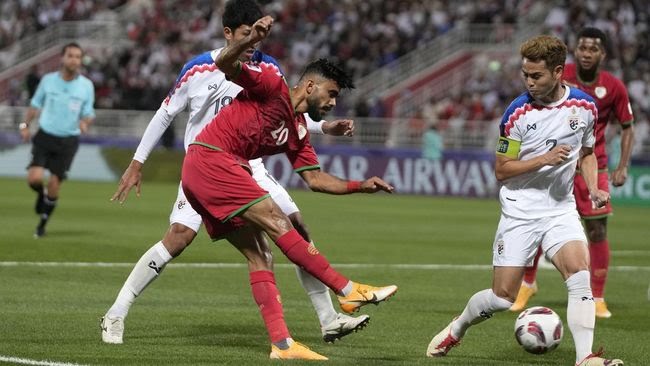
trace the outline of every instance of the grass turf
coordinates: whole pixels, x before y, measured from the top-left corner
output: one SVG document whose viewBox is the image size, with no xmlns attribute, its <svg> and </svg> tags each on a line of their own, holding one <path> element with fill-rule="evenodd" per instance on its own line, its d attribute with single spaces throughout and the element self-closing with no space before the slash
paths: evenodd
<svg viewBox="0 0 650 366">
<path fill-rule="evenodd" d="M 44 239 L 31 238 L 38 219 L 33 212 L 34 195 L 22 180 L 0 179 L 0 187 L 4 193 L 0 236 L 0 306 L 0 356 L 99 365 L 185 365 L 222 364 L 255 365 L 267 362 L 270 346 L 263 325 L 251 296 L 246 268 L 192 268 L 168 266 L 161 277 L 136 301 L 127 320 L 124 346 L 105 345 L 101 342 L 97 319 L 108 309 L 136 259 L 162 236 L 167 227 L 167 218 L 177 185 L 144 183 L 142 198 L 132 195 L 124 205 L 108 202 L 116 185 L 84 182 L 65 182 L 61 198 Z M 350 278 L 373 284 L 396 284 L 401 287 L 394 299 L 377 307 L 362 308 L 372 318 L 369 327 L 332 345 L 324 344 L 309 300 L 297 282 L 293 268 L 282 265 L 275 272 L 282 293 L 287 323 L 295 338 L 330 358 L 329 364 L 528 365 L 572 365 L 574 354 L 572 340 L 567 328 L 561 347 L 546 356 L 527 355 L 515 342 L 513 332 L 515 313 L 504 313 L 470 330 L 462 345 L 445 358 L 429 360 L 423 355 L 432 336 L 463 308 L 468 298 L 476 291 L 491 286 L 490 270 L 463 268 L 422 269 L 387 266 L 397 264 L 491 264 L 491 242 L 499 215 L 497 201 L 422 197 L 378 194 L 337 197 L 305 192 L 292 192 L 320 250 Z M 597 321 L 595 346 L 604 345 L 608 355 L 622 358 L 628 365 L 650 365 L 647 349 L 650 302 L 646 299 L 650 275 L 647 221 L 649 209 L 640 207 L 617 207 L 609 225 L 613 253 L 606 297 L 614 317 Z M 211 243 L 203 232 L 175 263 L 244 263 L 240 255 L 226 242 Z M 565 319 L 566 290 L 556 271 L 540 270 L 539 283 L 541 291 L 530 304 L 551 306 Z M 99 262 L 128 264 L 114 267 L 35 266 L 23 263 L 32 262 Z M 288 263 L 276 247 L 276 263 Z M 380 266 L 355 266 L 351 264 L 372 264 Z"/>
</svg>

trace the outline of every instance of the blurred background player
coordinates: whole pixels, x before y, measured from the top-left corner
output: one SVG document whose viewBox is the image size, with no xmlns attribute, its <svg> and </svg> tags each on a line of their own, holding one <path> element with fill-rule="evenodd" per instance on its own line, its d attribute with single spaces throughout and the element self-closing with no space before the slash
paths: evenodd
<svg viewBox="0 0 650 366">
<path fill-rule="evenodd" d="M 340 90 L 353 87 L 351 78 L 338 67 L 324 59 L 312 62 L 306 68 L 297 84 L 290 90 L 283 76 L 275 65 L 263 62 L 256 65 L 240 62 L 242 53 L 252 54 L 252 49 L 269 34 L 273 21 L 272 17 L 266 16 L 256 21 L 247 36 L 228 45 L 216 56 L 215 63 L 228 79 L 240 85 L 243 89 L 233 102 L 213 119 L 197 136 L 195 141 L 189 146 L 183 163 L 182 176 L 182 188 L 190 204 L 201 216 L 207 232 L 213 240 L 226 239 L 249 259 L 250 283 L 272 343 L 270 358 L 324 359 L 324 357 L 293 341 L 284 321 L 283 311 L 270 260 L 251 263 L 250 253 L 258 252 L 263 245 L 258 239 L 264 231 L 289 259 L 325 284 L 337 294 L 341 309 L 347 313 L 353 313 L 362 306 L 382 302 L 395 294 L 398 286 L 375 287 L 353 282 L 336 271 L 318 250 L 301 236 L 278 206 L 252 177 L 248 160 L 267 155 L 285 153 L 294 169 L 303 179 L 311 190 L 330 194 L 390 192 L 394 188 L 376 176 L 363 181 L 345 181 L 321 171 L 316 153 L 310 143 L 304 113 L 308 112 L 312 119 L 317 120 L 334 108 Z"/>
<path fill-rule="evenodd" d="M 468 328 L 492 317 L 494 313 L 510 309 L 517 293 L 527 264 L 540 246 L 562 275 L 568 290 L 567 323 L 575 342 L 576 366 L 592 366 L 623 365 L 621 360 L 607 360 L 592 352 L 595 318 L 595 306 L 590 287 L 587 242 L 575 205 L 575 200 L 572 192 L 575 172 L 578 162 L 594 207 L 603 207 L 609 200 L 609 193 L 597 187 L 597 163 L 593 148 L 595 142 L 594 127 L 598 113 L 593 99 L 583 91 L 561 84 L 567 50 L 563 42 L 555 37 L 537 36 L 521 44 L 522 72 L 527 91 L 512 102 L 502 117 L 494 174 L 502 184 L 499 194 L 502 211 L 493 246 L 493 288 L 474 293 L 463 312 L 433 338 L 426 351 L 429 357 L 445 356 L 452 348 L 458 345 Z"/>
<path fill-rule="evenodd" d="M 194 141 L 195 137 L 214 117 L 220 110 L 230 104 L 242 88 L 225 79 L 225 75 L 214 65 L 213 56 L 219 53 L 220 49 L 203 54 L 189 61 L 182 70 L 174 87 L 150 122 L 138 147 L 133 160 L 124 173 L 113 199 L 123 202 L 134 185 L 139 196 L 143 164 L 173 119 L 189 105 L 191 111 L 185 134 L 185 148 Z M 172 207 L 169 230 L 165 234 L 162 240 L 153 245 L 138 261 L 118 294 L 117 298 L 102 320 L 102 338 L 105 343 L 123 343 L 124 321 L 132 304 L 148 285 L 158 277 L 168 262 L 179 255 L 195 238 L 201 224 L 201 217 L 188 203 L 179 183 L 178 197 Z M 327 287 L 297 266 L 298 278 L 308 294 L 318 316 L 323 337 L 326 342 L 331 342 L 364 327 L 370 319 L 367 315 L 353 317 L 335 311 Z M 263 15 L 254 0 L 231 0 L 226 5 L 223 16 L 224 34 L 228 44 L 245 37 L 250 31 L 251 25 Z M 298 208 L 286 191 L 266 170 L 260 158 L 250 162 L 255 180 L 264 189 L 268 191 L 304 238 L 310 242 L 309 235 Z M 333 134 L 351 134 L 353 130 L 352 122 L 347 120 L 317 123 L 311 122 L 310 132 L 322 132 L 322 128 Z M 249 61 L 253 53 L 243 53 L 242 61 Z"/>
<path fill-rule="evenodd" d="M 598 29 L 587 27 L 577 33 L 577 43 L 574 53 L 576 63 L 566 65 L 563 75 L 563 81 L 568 85 L 579 88 L 593 97 L 598 108 L 598 119 L 595 126 L 596 142 L 594 151 L 598 162 L 598 185 L 600 189 L 609 192 L 608 161 L 606 150 L 605 130 L 610 121 L 617 120 L 621 127 L 621 150 L 618 164 L 611 176 L 612 185 L 616 187 L 621 186 L 626 182 L 634 138 L 633 115 L 627 91 L 623 83 L 609 72 L 599 69 L 606 55 L 607 39 L 605 33 Z M 596 306 L 596 317 L 608 318 L 612 315 L 608 308 L 604 298 L 604 292 L 610 257 L 609 243 L 607 239 L 607 217 L 613 212 L 610 202 L 600 208 L 593 208 L 583 177 L 576 173 L 574 192 L 579 213 L 584 223 L 589 243 L 591 284 Z M 542 252 L 538 252 L 532 267 L 527 268 L 518 296 L 511 309 L 516 312 L 523 311 L 529 300 L 537 291 L 536 277 L 539 258 Z"/>
<path fill-rule="evenodd" d="M 86 133 L 94 117 L 94 87 L 91 81 L 79 73 L 84 52 L 77 43 L 69 43 L 62 48 L 61 67 L 58 71 L 46 74 L 40 81 L 28 109 L 23 123 L 19 125 L 20 133 L 24 142 L 28 142 L 31 137 L 29 126 L 38 114 L 39 129 L 32 139 L 32 159 L 29 164 L 27 180 L 28 184 L 37 194 L 35 211 L 41 217 L 34 234 L 36 238 L 44 236 L 46 232 L 45 227 L 57 204 L 61 184 L 66 177 L 78 148 L 80 133 Z M 49 170 L 50 174 L 46 189 L 43 183 L 45 169 Z"/>
</svg>

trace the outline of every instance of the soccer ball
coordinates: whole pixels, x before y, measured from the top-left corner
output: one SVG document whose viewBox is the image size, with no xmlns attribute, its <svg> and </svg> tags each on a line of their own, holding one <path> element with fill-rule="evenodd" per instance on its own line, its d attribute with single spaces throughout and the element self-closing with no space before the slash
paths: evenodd
<svg viewBox="0 0 650 366">
<path fill-rule="evenodd" d="M 515 337 L 517 341 L 527 352 L 535 354 L 543 354 L 553 350 L 559 346 L 563 335 L 563 325 L 559 316 L 550 308 L 539 306 L 535 306 L 527 309 L 520 313 L 516 320 L 514 329 L 515 331 Z"/>
</svg>

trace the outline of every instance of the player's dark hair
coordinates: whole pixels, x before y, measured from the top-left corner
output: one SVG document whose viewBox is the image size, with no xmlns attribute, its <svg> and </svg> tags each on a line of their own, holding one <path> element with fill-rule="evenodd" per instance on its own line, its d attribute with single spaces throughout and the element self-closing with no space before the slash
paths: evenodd
<svg viewBox="0 0 650 366">
<path fill-rule="evenodd" d="M 577 35 L 577 39 L 584 38 L 589 38 L 600 39 L 602 47 L 604 50 L 606 47 L 607 39 L 607 35 L 601 30 L 597 28 L 591 27 L 585 27 L 579 31 Z"/>
<path fill-rule="evenodd" d="M 340 67 L 326 59 L 322 58 L 308 64 L 305 68 L 300 78 L 301 81 L 306 75 L 315 74 L 331 80 L 335 81 L 341 89 L 351 89 L 355 87 L 351 77 Z"/>
<path fill-rule="evenodd" d="M 263 17 L 262 11 L 255 0 L 230 0 L 226 3 L 224 12 L 222 16 L 222 21 L 223 27 L 229 28 L 234 31 L 241 26 L 244 25 L 252 26 L 257 20 Z"/>
<path fill-rule="evenodd" d="M 83 52 L 83 50 L 79 44 L 75 42 L 71 42 L 63 46 L 61 53 L 62 57 L 66 52 L 68 48 L 77 48 Z"/>
</svg>

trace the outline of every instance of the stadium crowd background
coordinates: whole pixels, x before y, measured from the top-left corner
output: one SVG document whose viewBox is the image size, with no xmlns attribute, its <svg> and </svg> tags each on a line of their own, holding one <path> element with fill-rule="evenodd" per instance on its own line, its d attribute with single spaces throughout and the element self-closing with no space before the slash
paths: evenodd
<svg viewBox="0 0 650 366">
<path fill-rule="evenodd" d="M 309 60 L 320 57 L 337 58 L 357 78 L 364 76 L 454 28 L 477 24 L 502 25 L 505 32 L 513 31 L 515 24 L 542 10 L 546 31 L 560 37 L 572 48 L 575 44 L 574 34 L 583 26 L 590 25 L 604 30 L 609 36 L 606 70 L 625 81 L 633 104 L 637 126 L 637 143 L 634 152 L 647 151 L 650 107 L 650 3 L 644 0 L 602 1 L 559 1 L 553 6 L 543 9 L 533 0 L 474 1 L 411 0 L 397 1 L 367 0 L 300 0 L 270 1 L 263 1 L 266 12 L 277 18 L 271 37 L 262 44 L 262 50 L 278 58 L 291 83 Z M 85 60 L 85 73 L 96 86 L 96 108 L 147 110 L 157 109 L 183 65 L 191 56 L 223 45 L 220 14 L 224 0 L 198 0 L 177 1 L 153 0 L 116 0 L 102 1 L 80 0 L 4 0 L 0 5 L 0 52 L 22 38 L 65 20 L 115 20 L 118 15 L 128 34 L 129 44 L 107 49 L 101 54 Z M 470 134 L 481 123 L 498 119 L 509 101 L 522 92 L 517 54 L 501 67 L 480 69 L 460 90 L 440 98 L 433 98 L 412 115 L 408 115 L 410 133 L 421 134 L 428 126 L 435 125 L 438 130 L 454 128 Z M 361 97 L 354 101 L 343 98 L 334 115 L 379 118 L 387 116 L 380 99 Z M 26 106 L 43 71 L 35 66 L 23 81 L 10 83 L 8 105 Z"/>
</svg>

